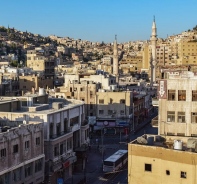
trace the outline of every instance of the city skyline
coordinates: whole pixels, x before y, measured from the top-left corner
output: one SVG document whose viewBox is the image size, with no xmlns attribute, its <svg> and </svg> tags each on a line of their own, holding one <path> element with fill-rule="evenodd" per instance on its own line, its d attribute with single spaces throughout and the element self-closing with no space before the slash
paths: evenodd
<svg viewBox="0 0 197 184">
<path fill-rule="evenodd" d="M 0 25 L 7 27 L 7 26 L 16 28 L 17 30 L 26 31 L 45 36 L 54 35 L 62 37 L 68 37 L 96 42 L 96 41 L 100 42 L 104 41 L 106 43 L 113 42 L 114 37 L 117 33 L 118 42 L 124 42 L 140 40 L 148 40 L 150 39 L 153 17 L 155 15 L 158 32 L 158 38 L 165 38 L 169 35 L 178 34 L 189 29 L 191 29 L 197 24 L 194 19 L 195 15 L 195 8 L 197 4 L 196 0 L 190 0 L 186 2 L 180 2 L 177 0 L 169 1 L 171 0 L 161 1 L 155 0 L 147 2 L 146 0 L 134 1 L 125 0 L 124 2 L 116 0 L 110 1 L 106 1 L 102 0 L 98 1 L 85 0 L 83 1 L 77 0 L 69 1 L 59 0 L 58 3 L 54 0 L 44 1 L 35 0 L 32 4 L 30 1 L 21 0 L 15 1 L 8 0 L 1 3 L 2 10 L 1 8 Z"/>
</svg>

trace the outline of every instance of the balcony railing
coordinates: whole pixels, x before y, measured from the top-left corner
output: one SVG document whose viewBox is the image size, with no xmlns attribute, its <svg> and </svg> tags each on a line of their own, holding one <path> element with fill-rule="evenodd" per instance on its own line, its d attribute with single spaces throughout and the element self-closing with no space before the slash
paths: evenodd
<svg viewBox="0 0 197 184">
<path fill-rule="evenodd" d="M 85 120 L 83 122 L 82 120 L 81 126 L 84 126 L 88 124 L 88 122 L 89 121 Z"/>
</svg>

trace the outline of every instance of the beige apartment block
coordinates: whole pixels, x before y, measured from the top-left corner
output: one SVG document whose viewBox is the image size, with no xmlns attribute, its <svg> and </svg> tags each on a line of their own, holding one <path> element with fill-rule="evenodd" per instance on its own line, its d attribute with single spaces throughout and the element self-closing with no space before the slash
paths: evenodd
<svg viewBox="0 0 197 184">
<path fill-rule="evenodd" d="M 166 79 L 161 80 L 158 82 L 159 86 L 158 88 L 159 106 L 159 117 L 158 121 L 159 125 L 158 134 L 161 135 L 169 135 L 186 136 L 190 136 L 197 137 L 197 78 L 196 73 L 185 71 L 179 72 L 178 70 L 173 72 L 168 72 Z"/>
<path fill-rule="evenodd" d="M 4 184 L 5 183 L 11 184 L 12 183 L 16 184 L 27 183 L 40 183 L 44 181 L 45 156 L 44 153 L 44 134 L 43 123 L 37 122 L 28 122 L 28 124 L 24 124 L 27 122 L 19 121 L 7 121 L 1 118 L 0 123 L 0 179 L 0 183 Z"/>
<path fill-rule="evenodd" d="M 67 75 L 69 74 L 65 75 L 64 76 L 64 82 L 65 80 L 64 84 L 65 88 L 69 83 L 72 83 L 76 81 L 76 82 L 81 81 L 79 82 L 86 81 L 92 81 L 96 83 L 100 83 L 101 84 L 101 88 L 106 90 L 110 90 L 111 88 L 111 86 L 116 85 L 116 77 L 111 75 L 105 74 L 94 75 L 86 74 L 85 74 Z"/>
<path fill-rule="evenodd" d="M 187 137 L 183 138 L 172 136 L 174 137 L 163 137 L 152 135 L 144 135 L 143 137 L 139 138 L 128 144 L 128 184 L 157 184 L 161 183 L 170 184 L 197 184 L 196 176 L 197 174 L 196 165 L 197 167 L 197 153 L 195 147 L 197 143 L 197 139 Z"/>
<path fill-rule="evenodd" d="M 143 66 L 143 64 L 142 60 L 143 60 L 142 56 L 131 56 L 129 55 L 126 57 L 121 61 L 120 62 L 120 68 L 123 72 L 124 73 L 136 72 L 140 72 Z"/>
<path fill-rule="evenodd" d="M 185 41 L 183 40 L 179 42 L 178 45 L 178 52 L 179 56 L 183 56 L 196 55 L 197 53 L 197 42 L 193 41 Z"/>
<path fill-rule="evenodd" d="M 23 93 L 30 91 L 30 92 L 33 91 L 37 91 L 40 89 L 38 88 L 52 89 L 54 85 L 53 82 L 54 82 L 53 79 L 49 78 L 45 78 L 44 76 L 40 76 L 33 74 L 35 75 L 29 75 L 19 76 L 19 90 L 22 91 L 23 91 Z"/>
<path fill-rule="evenodd" d="M 170 46 L 168 44 L 164 43 L 160 44 L 159 43 L 156 47 L 156 52 L 157 66 L 162 66 L 171 65 L 171 60 L 170 56 L 171 56 Z"/>
<path fill-rule="evenodd" d="M 77 80 L 71 83 L 67 83 L 67 86 L 58 88 L 60 92 L 56 92 L 54 96 L 58 98 L 61 97 L 69 99 L 75 99 L 79 100 L 84 101 L 85 107 L 85 112 L 86 116 L 95 116 L 96 112 L 95 101 L 96 93 L 100 87 L 100 84 L 96 83 L 92 81 L 82 81 L 80 82 Z"/>
<path fill-rule="evenodd" d="M 52 78 L 54 77 L 55 58 L 54 56 L 49 56 L 46 51 L 42 50 L 28 50 L 27 53 L 27 59 L 26 63 L 27 67 L 31 68 L 35 71 L 44 72 L 45 77 Z"/>
<path fill-rule="evenodd" d="M 105 91 L 107 92 L 97 92 L 96 95 L 96 106 L 97 104 L 96 111 L 96 116 L 99 118 L 116 118 L 125 117 L 129 118 L 129 114 L 130 116 L 132 114 L 133 106 L 133 94 L 131 91 L 115 92 L 111 92 Z"/>
</svg>

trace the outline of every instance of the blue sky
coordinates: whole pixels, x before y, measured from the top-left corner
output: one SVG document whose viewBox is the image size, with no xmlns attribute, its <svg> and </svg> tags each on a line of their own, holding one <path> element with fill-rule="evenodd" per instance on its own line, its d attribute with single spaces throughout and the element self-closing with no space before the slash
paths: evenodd
<svg viewBox="0 0 197 184">
<path fill-rule="evenodd" d="M 27 31 L 40 34 L 44 36 L 55 35 L 65 37 L 67 36 L 76 39 L 81 38 L 82 40 L 112 42 L 114 39 L 114 35 L 117 34 L 118 42 L 123 42 L 139 40 L 146 40 L 150 38 L 153 16 L 155 14 L 158 33 L 158 37 L 165 38 L 169 35 L 178 34 L 185 30 L 192 29 L 197 23 L 197 0 L 32 0 L 1 0 L 0 21 L 0 25 L 7 27 L 8 25 L 22 31 Z"/>
</svg>

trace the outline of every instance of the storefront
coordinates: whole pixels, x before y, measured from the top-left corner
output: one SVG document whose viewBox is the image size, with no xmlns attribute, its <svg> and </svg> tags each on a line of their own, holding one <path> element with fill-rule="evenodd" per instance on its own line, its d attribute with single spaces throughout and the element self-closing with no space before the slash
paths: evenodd
<svg viewBox="0 0 197 184">
<path fill-rule="evenodd" d="M 97 134 L 101 134 L 101 132 L 102 130 L 105 135 L 114 135 L 120 132 L 124 134 L 128 133 L 129 132 L 130 124 L 130 119 L 123 119 L 125 120 L 121 119 L 99 119 L 96 121 L 96 125 L 94 127 L 94 132 Z"/>
</svg>

